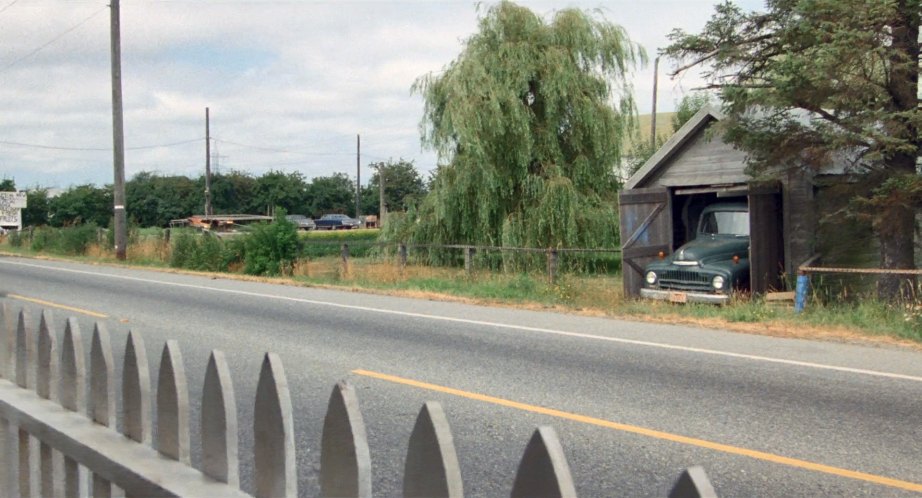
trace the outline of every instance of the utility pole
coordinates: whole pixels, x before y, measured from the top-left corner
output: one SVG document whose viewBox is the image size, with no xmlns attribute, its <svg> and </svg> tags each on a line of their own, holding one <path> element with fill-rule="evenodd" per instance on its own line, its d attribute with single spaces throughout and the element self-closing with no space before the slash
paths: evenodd
<svg viewBox="0 0 922 498">
<path fill-rule="evenodd" d="M 211 192 L 211 170 L 210 163 L 211 159 L 210 146 L 210 121 L 209 108 L 205 107 L 206 119 L 205 123 L 206 127 L 206 157 L 205 180 L 205 216 L 210 218 L 213 214 Z"/>
<path fill-rule="evenodd" d="M 125 205 L 124 143 L 123 108 L 121 78 L 120 29 L 120 15 L 119 0 L 111 0 L 110 11 L 110 44 L 112 95 L 114 182 L 113 202 L 114 214 L 114 239 L 116 256 L 117 260 L 125 260 L 127 252 L 127 221 Z"/>
<path fill-rule="evenodd" d="M 379 219 L 378 224 L 379 228 L 383 226 L 386 208 L 385 204 L 384 189 L 384 177 L 385 163 L 378 163 L 379 197 Z"/>
<path fill-rule="evenodd" d="M 360 219 L 361 214 L 360 209 L 360 194 L 361 190 L 360 175 L 360 135 L 357 134 L 357 154 L 356 161 L 357 175 L 356 184 L 355 207 L 355 215 L 356 219 Z"/>
<path fill-rule="evenodd" d="M 653 89 L 652 106 L 651 129 L 651 150 L 656 150 L 656 129 L 657 107 L 657 98 L 658 76 L 658 65 L 660 57 L 656 56 L 654 64 L 654 74 Z"/>
</svg>

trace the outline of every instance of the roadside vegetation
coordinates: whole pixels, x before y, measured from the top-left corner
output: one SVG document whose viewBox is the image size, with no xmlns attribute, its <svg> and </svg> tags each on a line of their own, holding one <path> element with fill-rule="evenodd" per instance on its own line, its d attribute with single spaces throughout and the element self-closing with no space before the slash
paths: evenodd
<svg viewBox="0 0 922 498">
<path fill-rule="evenodd" d="M 406 266 L 401 266 L 394 247 L 377 245 L 379 230 L 361 230 L 297 233 L 283 217 L 243 235 L 221 238 L 189 230 L 132 229 L 127 264 L 149 267 L 219 273 L 229 278 L 270 278 L 277 283 L 361 290 L 420 298 L 458 300 L 470 302 L 729 329 L 758 334 L 851 341 L 910 341 L 922 345 L 922 304 L 889 304 L 878 301 L 873 295 L 857 295 L 842 289 L 832 296 L 826 287 L 814 290 L 803 313 L 794 315 L 791 303 L 774 304 L 760 299 L 740 299 L 725 307 L 645 302 L 624 299 L 620 272 L 564 272 L 552 284 L 543 270 L 531 268 L 508 271 L 492 266 L 487 258 L 477 260 L 476 269 L 469 274 L 462 265 L 432 265 L 424 252 L 411 253 Z M 117 264 L 108 232 L 88 224 L 75 227 L 45 228 L 9 234 L 0 239 L 0 251 L 7 254 L 62 257 L 83 262 Z M 341 258 L 342 243 L 350 245 L 348 265 Z M 252 252 L 257 240 L 268 249 Z M 251 264 L 247 266 L 247 254 L 251 254 Z"/>
</svg>

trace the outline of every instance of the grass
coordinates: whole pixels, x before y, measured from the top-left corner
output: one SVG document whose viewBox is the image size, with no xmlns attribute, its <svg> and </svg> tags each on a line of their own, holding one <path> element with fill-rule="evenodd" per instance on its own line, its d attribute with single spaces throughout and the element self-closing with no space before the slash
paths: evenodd
<svg viewBox="0 0 922 498">
<path fill-rule="evenodd" d="M 411 262 L 405 268 L 398 265 L 394 256 L 351 258 L 348 267 L 342 264 L 338 245 L 332 243 L 333 255 L 308 255 L 295 263 L 290 278 L 271 281 L 299 285 L 336 287 L 407 296 L 539 309 L 734 330 L 749 333 L 789 337 L 832 339 L 840 341 L 911 344 L 922 348 L 922 303 L 893 305 L 870 299 L 834 300 L 817 292 L 803 313 L 795 314 L 790 306 L 780 306 L 757 299 L 741 299 L 723 307 L 707 305 L 676 305 L 668 303 L 626 300 L 623 294 L 620 274 L 614 273 L 600 275 L 564 274 L 552 284 L 543 272 L 508 272 L 477 270 L 468 275 L 463 268 L 434 267 Z M 140 232 L 128 251 L 128 264 L 140 266 L 167 268 L 171 247 L 164 241 L 162 232 Z M 336 232 L 312 232 L 302 236 L 308 240 L 355 243 L 374 240 L 378 234 L 373 229 Z M 97 244 L 90 244 L 84 255 L 66 257 L 80 262 L 119 263 L 110 250 Z M 0 251 L 25 256 L 42 256 L 24 244 L 15 248 L 6 240 L 0 240 Z"/>
</svg>

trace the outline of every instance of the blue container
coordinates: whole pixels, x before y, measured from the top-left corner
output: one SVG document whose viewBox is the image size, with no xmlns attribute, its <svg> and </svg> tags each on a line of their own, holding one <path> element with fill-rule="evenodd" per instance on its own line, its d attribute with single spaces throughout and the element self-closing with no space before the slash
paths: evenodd
<svg viewBox="0 0 922 498">
<path fill-rule="evenodd" d="M 805 305 L 806 297 L 809 287 L 809 276 L 804 274 L 797 276 L 795 294 L 795 302 L 794 309 L 795 313 L 799 313 L 803 311 Z"/>
</svg>

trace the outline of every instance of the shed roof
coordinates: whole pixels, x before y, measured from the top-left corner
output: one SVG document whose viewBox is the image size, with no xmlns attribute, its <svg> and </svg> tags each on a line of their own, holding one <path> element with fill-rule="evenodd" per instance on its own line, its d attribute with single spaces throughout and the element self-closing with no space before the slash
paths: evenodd
<svg viewBox="0 0 922 498">
<path fill-rule="evenodd" d="M 625 184 L 625 189 L 654 186 L 659 182 L 663 186 L 691 185 L 703 183 L 744 183 L 748 180 L 745 171 L 745 153 L 737 150 L 722 141 L 719 136 L 711 137 L 704 137 L 705 130 L 711 123 L 721 120 L 724 116 L 716 107 L 708 105 L 702 108 L 677 131 L 643 165 Z M 667 178 L 670 174 L 667 170 L 675 168 L 671 178 Z"/>
</svg>

